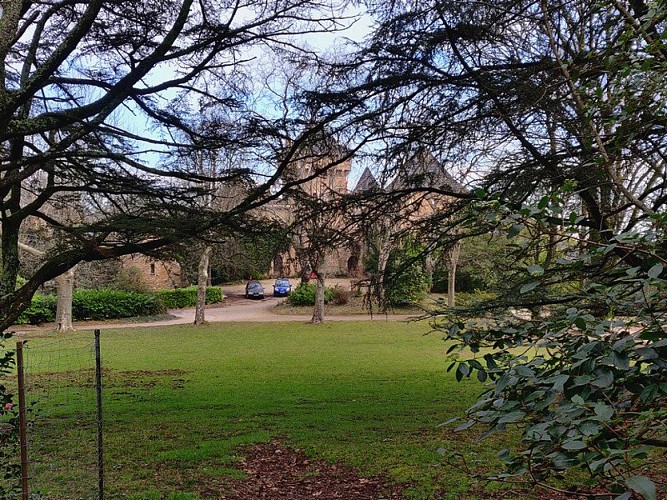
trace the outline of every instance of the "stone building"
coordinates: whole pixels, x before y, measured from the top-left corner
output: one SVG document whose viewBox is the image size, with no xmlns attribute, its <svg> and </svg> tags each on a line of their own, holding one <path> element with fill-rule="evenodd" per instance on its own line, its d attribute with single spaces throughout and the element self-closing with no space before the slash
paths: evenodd
<svg viewBox="0 0 667 500">
<path fill-rule="evenodd" d="M 385 194 L 393 192 L 399 193 L 397 206 L 400 213 L 392 224 L 405 225 L 431 216 L 443 209 L 448 200 L 444 195 L 423 192 L 425 188 L 436 186 L 449 190 L 462 191 L 463 187 L 453 179 L 444 166 L 428 153 L 415 155 L 408 166 L 387 185 L 383 187 L 367 167 L 363 172 L 351 192 L 348 188 L 348 180 L 351 168 L 351 158 L 348 151 L 337 143 L 330 141 L 326 149 L 321 145 L 305 153 L 291 165 L 286 175 L 286 180 L 299 181 L 297 195 L 284 197 L 255 210 L 255 215 L 277 222 L 284 226 L 294 225 L 299 203 L 306 197 L 312 202 L 325 201 L 348 193 L 359 194 L 377 191 Z M 368 244 L 361 235 L 351 235 L 345 243 L 327 250 L 321 270 L 328 277 L 361 277 Z M 123 267 L 133 267 L 144 282 L 150 287 L 156 289 L 182 286 L 180 267 L 177 262 L 156 260 L 140 255 L 133 255 L 123 258 Z M 297 230 L 292 235 L 292 242 L 287 250 L 275 256 L 268 271 L 270 277 L 294 277 L 309 273 L 307 266 L 299 254 L 306 236 Z"/>
<path fill-rule="evenodd" d="M 348 194 L 348 178 L 351 168 L 351 157 L 347 149 L 337 143 L 330 137 L 322 137 L 313 145 L 304 148 L 287 170 L 285 177 L 286 181 L 300 181 L 291 194 L 262 208 L 265 217 L 272 218 L 287 226 L 294 225 L 299 203 L 316 203 L 320 201 L 329 201 L 335 197 Z M 305 231 L 296 225 L 297 230 L 292 235 L 292 242 L 287 251 L 275 256 L 268 274 L 273 277 L 309 275 L 308 265 L 304 262 L 302 251 L 308 239 Z M 327 249 L 320 271 L 329 276 L 357 275 L 359 258 L 355 253 L 354 245 L 347 244 Z"/>
<path fill-rule="evenodd" d="M 429 189 L 434 187 L 454 192 L 463 192 L 465 188 L 451 176 L 444 165 L 428 152 L 421 152 L 414 155 L 394 179 L 383 187 L 368 167 L 364 170 L 351 193 L 358 194 L 375 192 L 390 195 L 396 193 L 394 216 L 389 218 L 394 230 L 422 221 L 442 211 L 452 199 Z M 351 159 L 344 148 L 334 143 L 330 148 L 333 153 L 327 156 L 321 148 L 314 158 L 308 157 L 296 163 L 291 172 L 292 178 L 300 180 L 307 179 L 299 186 L 303 193 L 315 199 L 327 200 L 334 196 L 348 194 L 348 178 L 351 168 Z M 322 271 L 329 276 L 342 276 L 359 277 L 363 272 L 363 264 L 369 243 L 361 234 L 355 234 L 345 243 L 327 251 Z M 302 272 L 304 265 L 299 260 L 298 244 L 291 246 L 288 251 L 276 256 L 270 270 L 270 276 L 296 276 Z M 285 199 L 264 207 L 268 217 L 277 217 L 283 224 L 293 224 L 298 201 Z M 313 174 L 327 165 L 333 164 L 326 172 L 318 176 Z M 297 233 L 294 237 L 298 240 L 302 236 Z"/>
<path fill-rule="evenodd" d="M 141 254 L 132 254 L 121 257 L 121 266 L 124 272 L 131 276 L 135 276 L 140 283 L 146 285 L 150 290 L 171 289 L 180 287 L 185 285 L 181 279 L 181 268 L 177 261 L 161 260 L 151 258 Z"/>
</svg>

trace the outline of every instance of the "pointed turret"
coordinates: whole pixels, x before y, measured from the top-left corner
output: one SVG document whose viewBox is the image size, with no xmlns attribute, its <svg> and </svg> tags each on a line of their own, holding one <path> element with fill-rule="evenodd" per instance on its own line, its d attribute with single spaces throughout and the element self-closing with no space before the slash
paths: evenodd
<svg viewBox="0 0 667 500">
<path fill-rule="evenodd" d="M 368 167 L 366 167 L 353 190 L 353 193 L 358 193 L 362 192 L 375 191 L 380 189 L 380 185 Z"/>
</svg>

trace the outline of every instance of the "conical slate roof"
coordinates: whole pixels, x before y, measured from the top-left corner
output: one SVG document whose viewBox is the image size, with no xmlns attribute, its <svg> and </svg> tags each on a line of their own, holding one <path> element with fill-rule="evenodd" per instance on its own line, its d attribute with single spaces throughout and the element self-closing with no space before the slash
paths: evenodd
<svg viewBox="0 0 667 500">
<path fill-rule="evenodd" d="M 388 188 L 389 191 L 402 189 L 419 188 L 435 188 L 449 190 L 456 192 L 465 192 L 465 187 L 454 179 L 449 173 L 443 164 L 436 159 L 430 152 L 420 152 L 407 161 L 402 170 L 392 182 Z"/>
<path fill-rule="evenodd" d="M 369 168 L 366 167 L 353 190 L 353 193 L 357 193 L 371 191 L 380 189 L 380 185 L 373 175 Z"/>
</svg>

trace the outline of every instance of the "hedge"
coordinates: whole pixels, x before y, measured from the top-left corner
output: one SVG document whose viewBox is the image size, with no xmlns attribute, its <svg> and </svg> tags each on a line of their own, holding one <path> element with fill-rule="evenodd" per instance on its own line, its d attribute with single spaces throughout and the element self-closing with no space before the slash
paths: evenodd
<svg viewBox="0 0 667 500">
<path fill-rule="evenodd" d="M 162 302 L 154 295 L 115 290 L 102 289 L 98 290 L 82 290 L 74 292 L 72 310 L 73 320 L 91 320 L 114 319 L 141 316 L 149 316 L 165 313 L 166 309 Z"/>
<path fill-rule="evenodd" d="M 116 319 L 141 316 L 151 316 L 165 313 L 168 308 L 175 308 L 194 307 L 196 303 L 197 287 L 191 287 L 179 289 L 159 291 L 151 294 L 107 289 L 91 290 L 78 290 L 73 293 L 72 315 L 74 321 L 87 320 L 93 320 Z M 55 321 L 57 305 L 57 297 L 53 295 L 35 295 L 29 308 L 21 314 L 16 324 L 41 324 Z M 221 287 L 208 287 L 206 302 L 210 304 L 222 302 L 223 296 Z"/>
<path fill-rule="evenodd" d="M 164 290 L 156 292 L 157 296 L 167 309 L 176 309 L 190 307 L 195 307 L 197 298 L 197 286 L 175 289 L 171 290 Z M 209 304 L 223 302 L 223 297 L 222 288 L 218 286 L 207 287 L 206 296 L 206 303 Z"/>
<path fill-rule="evenodd" d="M 98 320 L 157 315 L 166 312 L 166 308 L 155 295 L 115 290 L 101 289 L 99 290 L 78 290 L 73 293 L 72 315 L 74 320 Z M 35 295 L 32 300 L 31 306 L 22 313 L 16 324 L 41 324 L 55 321 L 57 305 L 57 297 L 53 295 Z"/>
</svg>

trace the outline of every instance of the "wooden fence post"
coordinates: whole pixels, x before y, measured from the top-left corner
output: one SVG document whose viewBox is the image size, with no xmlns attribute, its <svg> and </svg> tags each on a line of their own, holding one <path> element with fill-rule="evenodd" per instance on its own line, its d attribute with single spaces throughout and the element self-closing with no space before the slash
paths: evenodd
<svg viewBox="0 0 667 500">
<path fill-rule="evenodd" d="M 16 344 L 16 354 L 18 382 L 19 410 L 19 438 L 20 448 L 21 470 L 21 482 L 22 500 L 29 500 L 28 469 L 27 446 L 27 428 L 26 409 L 25 386 L 25 377 L 23 351 L 23 342 L 19 340 Z"/>
</svg>

